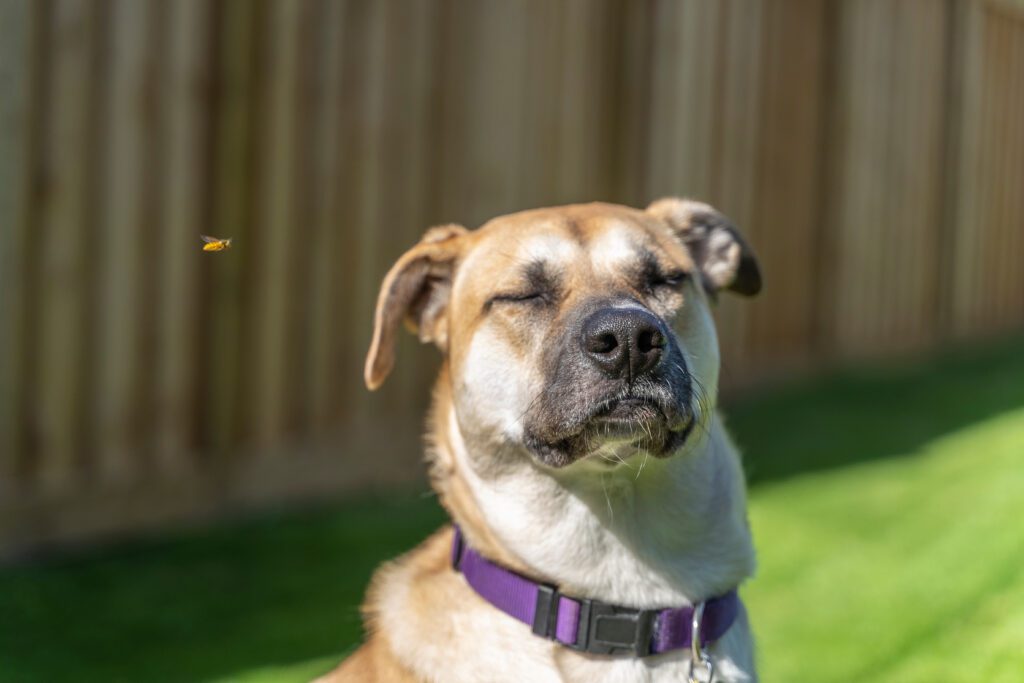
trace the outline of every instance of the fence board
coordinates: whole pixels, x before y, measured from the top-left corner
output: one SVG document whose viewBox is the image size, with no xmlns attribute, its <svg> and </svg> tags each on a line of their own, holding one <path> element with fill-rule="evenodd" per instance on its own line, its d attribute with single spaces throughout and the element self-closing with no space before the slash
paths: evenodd
<svg viewBox="0 0 1024 683">
<path fill-rule="evenodd" d="M 389 40 L 387 47 L 384 102 L 384 132 L 381 149 L 383 159 L 382 182 L 385 196 L 382 200 L 380 230 L 395 235 L 396 248 L 405 249 L 417 242 L 428 225 L 430 167 L 433 155 L 439 152 L 433 141 L 436 123 L 432 106 L 432 91 L 439 85 L 435 63 L 440 46 L 435 42 L 436 8 L 434 4 L 420 0 L 411 3 L 393 0 L 387 6 L 386 22 L 393 35 L 402 37 Z M 422 390 L 436 370 L 435 351 L 406 339 L 397 354 L 396 365 L 403 370 L 389 380 L 395 397 L 389 408 L 404 414 L 420 414 L 426 406 L 426 393 Z M 377 276 L 398 256 L 398 250 L 381 249 L 383 264 Z M 369 324 L 367 320 L 363 332 L 369 338 Z M 374 272 L 367 274 L 372 281 Z"/>
<path fill-rule="evenodd" d="M 31 171 L 31 112 L 34 45 L 31 38 L 37 34 L 31 4 L 25 0 L 1 0 L 0 5 L 0 26 L 8 27 L 10 39 L 0 42 L 0 91 L 8 95 L 0 99 L 0 216 L 11 220 L 0 233 L 0 321 L 4 321 L 4 331 L 0 336 L 0 465 L 0 499 L 14 495 L 23 448 L 22 429 L 24 410 L 23 398 L 25 285 L 28 275 L 25 267 L 27 235 L 26 227 Z"/>
<path fill-rule="evenodd" d="M 1008 275 L 1008 281 L 1004 290 L 1005 304 L 1003 318 L 1009 329 L 1024 316 L 1024 270 L 1020 266 L 1020 254 L 1024 253 L 1024 193 L 1014 192 L 1010 194 L 1014 200 L 1007 231 L 1007 244 L 1003 251 L 1003 269 Z M 1014 140 L 1007 147 L 1010 152 L 1010 170 L 1007 185 L 1012 188 L 1024 188 L 1024 16 L 1018 14 L 1015 26 L 1012 87 L 1014 96 L 1013 107 L 1007 117 L 1014 129 Z"/>
<path fill-rule="evenodd" d="M 943 104 L 945 97 L 946 5 L 923 1 L 901 4 L 896 9 L 897 43 L 894 98 L 897 106 L 889 147 L 891 169 L 888 184 L 901 188 L 897 193 L 890 192 L 888 214 L 894 218 L 888 232 L 900 235 L 902 249 L 890 252 L 890 281 L 899 281 L 899 285 L 881 305 L 888 308 L 885 348 L 893 350 L 922 348 L 938 331 L 931 303 L 937 295 L 934 270 L 928 266 L 938 258 L 939 228 L 941 224 L 942 157 L 944 134 Z"/>
<path fill-rule="evenodd" d="M 979 330 L 1011 329 L 1017 326 L 1024 280 L 1014 254 L 1019 254 L 1024 213 L 1019 207 L 1019 194 L 1014 183 L 1015 171 L 1021 166 L 1020 118 L 1016 103 L 1021 80 L 1024 76 L 1024 64 L 1014 57 L 1024 36 L 1020 14 L 1015 10 L 1007 11 L 1005 3 L 980 3 L 971 7 L 967 28 L 969 45 L 965 59 L 965 114 L 960 130 L 962 147 L 958 178 L 962 190 L 953 233 L 954 251 L 954 285 L 950 303 L 953 331 L 960 336 L 973 336 Z"/>
<path fill-rule="evenodd" d="M 615 3 L 612 24 L 620 27 L 616 39 L 610 47 L 617 60 L 609 76 L 613 81 L 614 102 L 610 107 L 615 126 L 614 134 L 606 141 L 596 141 L 591 144 L 608 144 L 612 149 L 612 176 L 613 188 L 610 199 L 631 205 L 645 205 L 656 190 L 649 187 L 648 174 L 652 167 L 651 150 L 655 146 L 653 113 L 654 109 L 655 82 L 654 25 L 657 17 L 648 3 Z M 658 140 L 656 145 L 668 145 L 666 140 Z"/>
<path fill-rule="evenodd" d="M 104 128 L 99 137 L 108 144 L 103 153 L 105 175 L 100 226 L 99 281 L 96 328 L 99 334 L 95 349 L 97 370 L 94 407 L 95 436 L 100 476 L 106 479 L 131 479 L 141 464 L 132 432 L 144 417 L 140 379 L 144 376 L 140 326 L 146 291 L 141 282 L 145 277 L 143 232 L 138 226 L 147 224 L 145 205 L 152 189 L 154 160 L 148 152 L 152 147 L 151 105 L 147 99 L 155 74 L 151 50 L 156 23 L 153 4 L 121 0 L 111 4 L 109 96 L 105 105 Z"/>
<path fill-rule="evenodd" d="M 558 201 L 575 202 L 607 198 L 611 196 L 613 181 L 610 171 L 612 167 L 610 145 L 593 143 L 597 140 L 610 140 L 613 136 L 613 121 L 609 115 L 610 105 L 614 100 L 613 80 L 604 78 L 611 68 L 613 53 L 609 48 L 613 28 L 612 3 L 605 0 L 568 0 L 563 7 L 563 17 L 553 53 L 563 64 L 559 86 L 551 96 L 558 105 L 557 141 L 558 154 L 555 163 L 558 167 L 556 196 Z"/>
<path fill-rule="evenodd" d="M 208 177 L 204 148 L 208 140 L 206 109 L 210 102 L 210 50 L 213 14 L 204 0 L 185 0 L 170 5 L 168 55 L 165 68 L 166 88 L 166 109 L 161 140 L 166 167 L 164 213 L 159 248 L 162 259 L 156 372 L 157 398 L 156 455 L 158 466 L 168 473 L 176 473 L 194 466 L 191 452 L 198 447 L 196 399 L 199 391 L 201 317 L 204 292 L 200 285 L 200 257 L 198 235 L 202 232 L 218 232 L 207 225 L 205 187 Z"/>
<path fill-rule="evenodd" d="M 754 244 L 759 242 L 758 220 L 755 209 L 761 113 L 762 45 L 764 3 L 734 2 L 721 3 L 724 30 L 720 35 L 721 61 L 717 69 L 720 103 L 714 121 L 707 124 L 714 133 L 714 191 L 711 197 L 744 231 Z M 747 318 L 750 303 L 724 297 L 716 316 L 721 326 L 720 343 L 722 350 L 722 376 L 727 383 L 751 371 L 757 358 L 748 345 Z"/>
<path fill-rule="evenodd" d="M 825 41 L 826 3 L 821 0 L 806 0 L 799 2 L 767 3 L 764 9 L 762 110 L 757 173 L 758 181 L 752 240 L 766 279 L 765 290 L 755 305 L 749 307 L 749 324 L 746 347 L 763 358 L 773 358 L 772 364 L 784 370 L 809 362 L 816 341 L 815 320 L 819 265 L 824 245 L 819 241 L 821 196 L 826 189 L 824 180 L 825 88 L 827 57 Z"/>
<path fill-rule="evenodd" d="M 717 76 L 723 68 L 720 38 L 724 35 L 723 4 L 684 0 L 679 2 L 658 2 L 655 6 L 652 75 L 652 107 L 650 147 L 650 165 L 647 172 L 649 196 L 684 195 L 717 201 L 715 175 L 717 166 L 713 121 L 720 112 L 719 83 Z"/>
<path fill-rule="evenodd" d="M 96 137 L 95 100 L 99 92 L 92 77 L 96 63 L 101 5 L 80 0 L 56 0 L 52 13 L 54 49 L 50 58 L 52 71 L 45 96 L 43 147 L 41 154 L 44 194 L 40 199 L 36 247 L 40 253 L 37 348 L 30 381 L 36 384 L 29 427 L 37 447 L 36 473 L 43 487 L 54 491 L 68 488 L 80 470 L 85 418 L 87 357 L 83 340 L 88 334 L 90 307 L 90 242 L 96 238 L 92 231 L 92 185 L 93 141 Z"/>
<path fill-rule="evenodd" d="M 877 348 L 884 324 L 884 252 L 872 245 L 892 245 L 893 240 L 885 239 L 888 222 L 886 200 L 888 192 L 885 175 L 888 171 L 887 122 L 891 114 L 893 83 L 892 64 L 895 36 L 888 4 L 881 0 L 860 3 L 844 3 L 840 11 L 842 31 L 838 58 L 840 64 L 839 83 L 848 111 L 841 134 L 843 161 L 837 181 L 835 213 L 831 216 L 837 232 L 836 290 L 833 313 L 831 342 L 839 352 L 848 355 Z"/>
<path fill-rule="evenodd" d="M 347 101 L 342 86 L 343 5 L 338 2 L 324 2 L 319 34 L 316 39 L 322 46 L 319 58 L 321 66 L 320 85 L 310 106 L 313 112 L 314 142 L 313 174 L 315 186 L 311 221 L 312 227 L 309 246 L 317 245 L 311 252 L 309 324 L 310 349 L 305 370 L 307 375 L 307 424 L 317 433 L 322 432 L 331 422 L 335 377 L 329 372 L 338 366 L 337 353 L 341 335 L 341 328 L 337 323 L 339 300 L 335 295 L 337 276 L 337 259 L 341 237 L 337 217 L 341 211 L 339 190 L 336 183 L 341 167 L 341 114 Z"/>
<path fill-rule="evenodd" d="M 248 239 L 252 231 L 252 208 L 249 202 L 253 190 L 252 167 L 254 160 L 255 79 L 258 72 L 257 24 L 261 6 L 246 0 L 227 0 L 220 5 L 218 50 L 215 58 L 220 91 L 215 107 L 212 192 L 215 199 L 211 212 L 212 220 L 208 232 L 224 237 L 232 237 L 236 243 L 228 254 L 205 254 L 203 280 L 205 287 L 203 298 L 205 321 L 208 331 L 201 368 L 207 387 L 201 412 L 202 439 L 221 467 L 241 433 L 240 394 L 250 390 L 248 379 L 240 373 L 242 357 L 252 350 L 242 337 L 242 311 L 244 280 L 243 265 L 256 254 Z"/>
<path fill-rule="evenodd" d="M 561 152 L 565 130 L 560 126 L 561 95 L 574 86 L 563 81 L 558 59 L 566 10 L 566 3 L 552 3 L 541 0 L 531 0 L 520 7 L 519 12 L 523 34 L 500 37 L 512 59 L 508 65 L 510 78 L 518 77 L 518 91 L 510 93 L 509 108 L 504 116 L 520 120 L 515 136 L 506 139 L 487 131 L 487 126 L 480 126 L 486 139 L 487 163 L 500 170 L 494 174 L 496 188 L 508 181 L 500 180 L 502 174 L 509 174 L 512 183 L 502 202 L 514 210 L 518 210 L 517 202 L 525 200 L 525 206 L 547 206 L 570 201 L 560 192 L 563 164 L 568 162 Z M 487 83 L 486 101 L 497 102 L 492 90 L 496 84 Z M 489 218 L 487 208 L 480 208 L 480 221 Z M 487 68 L 477 73 L 481 81 L 487 81 Z M 486 115 L 479 120 L 487 121 Z"/>
<path fill-rule="evenodd" d="M 358 226 L 353 259 L 347 260 L 345 267 L 352 270 L 354 281 L 345 294 L 352 298 L 347 325 L 357 339 L 368 332 L 372 323 L 379 276 L 385 271 L 394 254 L 385 254 L 394 246 L 381 244 L 373 235 L 391 228 L 382 223 L 382 207 L 388 200 L 382 153 L 386 132 L 383 127 L 386 86 L 386 48 L 397 36 L 389 35 L 386 19 L 388 6 L 378 2 L 355 2 L 350 15 L 349 35 L 360 39 L 351 43 L 356 49 L 351 64 L 360 72 L 348 122 L 353 131 L 347 161 L 352 167 L 354 185 L 346 199 L 352 203 L 351 225 Z M 359 421 L 367 419 L 373 409 L 388 405 L 395 395 L 395 384 L 389 384 L 376 394 L 373 403 L 364 400 L 365 390 L 360 379 L 362 373 L 346 372 L 345 414 Z"/>
<path fill-rule="evenodd" d="M 979 207 L 978 189 L 980 185 L 980 156 L 981 136 L 990 132 L 981 125 L 983 95 L 986 91 L 982 66 L 984 27 L 980 6 L 976 3 L 968 3 L 963 10 L 964 22 L 963 75 L 960 80 L 963 95 L 957 148 L 959 164 L 951 171 L 953 179 L 947 189 L 960 188 L 951 230 L 949 254 L 947 259 L 950 264 L 949 274 L 950 286 L 948 312 L 949 327 L 954 335 L 963 336 L 970 330 L 967 318 L 972 303 L 973 279 L 973 255 L 977 243 L 966 238 L 964 227 L 968 220 L 977 220 Z"/>
<path fill-rule="evenodd" d="M 1021 107 L 1024 73 L 1024 14 L 1018 10 L 1009 14 L 1006 19 L 1007 28 L 1005 100 L 1002 128 L 1004 132 L 1000 147 L 1003 158 L 999 175 L 1004 199 L 996 252 L 998 256 L 994 269 L 999 273 L 992 294 L 997 306 L 995 316 L 1001 327 L 1017 319 L 1020 309 L 1020 299 L 1024 289 L 1024 270 L 1020 266 L 1020 256 L 1024 251 L 1024 215 L 1022 194 L 1019 190 L 1024 184 L 1024 112 Z"/>
<path fill-rule="evenodd" d="M 288 366 L 289 338 L 294 328 L 292 309 L 299 297 L 290 288 L 292 281 L 290 270 L 292 250 L 301 248 L 301 240 L 293 238 L 297 230 L 295 224 L 298 127 L 296 117 L 302 92 L 298 58 L 302 39 L 301 3 L 297 0 L 288 0 L 271 4 L 265 20 L 267 58 L 266 81 L 258 106 L 268 115 L 261 133 L 263 144 L 255 219 L 260 222 L 260 244 L 252 278 L 250 322 L 245 341 L 255 349 L 246 370 L 256 381 L 256 391 L 245 398 L 251 402 L 246 431 L 261 444 L 269 444 L 284 434 L 287 406 L 290 399 Z"/>
</svg>

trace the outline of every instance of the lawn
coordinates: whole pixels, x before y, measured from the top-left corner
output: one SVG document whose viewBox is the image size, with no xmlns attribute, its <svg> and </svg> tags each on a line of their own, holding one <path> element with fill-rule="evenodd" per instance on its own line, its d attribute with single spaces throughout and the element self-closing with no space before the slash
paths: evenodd
<svg viewBox="0 0 1024 683">
<path fill-rule="evenodd" d="M 1018 340 L 987 351 L 947 356 L 921 365 L 860 370 L 749 399 L 729 410 L 729 425 L 744 449 L 751 482 L 750 514 L 761 561 L 757 577 L 743 589 L 755 626 L 764 681 L 1018 682 L 1024 678 L 1024 373 L 1024 343 Z M 359 640 L 360 626 L 355 609 L 374 565 L 412 545 L 445 519 L 432 496 L 413 493 L 273 516 L 161 540 L 136 543 L 86 556 L 0 571 L 0 681 L 303 681 L 326 670 Z"/>
</svg>

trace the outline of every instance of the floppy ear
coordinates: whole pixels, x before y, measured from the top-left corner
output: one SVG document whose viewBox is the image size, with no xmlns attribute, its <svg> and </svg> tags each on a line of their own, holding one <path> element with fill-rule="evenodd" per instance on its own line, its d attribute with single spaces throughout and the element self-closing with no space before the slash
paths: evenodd
<svg viewBox="0 0 1024 683">
<path fill-rule="evenodd" d="M 365 383 L 370 390 L 375 390 L 382 384 L 394 365 L 396 340 L 399 324 L 403 321 L 424 342 L 433 342 L 444 351 L 447 344 L 446 314 L 452 279 L 454 262 L 457 256 L 460 238 L 468 232 L 464 227 L 452 224 L 434 227 L 427 231 L 419 243 L 400 257 L 384 278 L 377 302 L 373 334 L 364 369 Z"/>
<path fill-rule="evenodd" d="M 747 296 L 753 296 L 761 290 L 761 276 L 756 259 L 752 251 L 728 218 L 708 204 L 680 198 L 666 198 L 655 201 L 647 207 L 647 212 L 666 221 L 687 246 L 703 276 L 707 288 L 713 292 L 725 289 Z"/>
</svg>

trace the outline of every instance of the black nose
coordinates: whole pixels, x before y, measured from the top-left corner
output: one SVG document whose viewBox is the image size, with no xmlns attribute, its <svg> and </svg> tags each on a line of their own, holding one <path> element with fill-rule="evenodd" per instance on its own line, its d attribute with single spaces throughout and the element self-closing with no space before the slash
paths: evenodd
<svg viewBox="0 0 1024 683">
<path fill-rule="evenodd" d="M 582 330 L 582 347 L 585 354 L 603 371 L 610 377 L 631 380 L 650 371 L 657 366 L 663 355 L 666 339 L 660 320 L 651 313 L 639 308 L 604 308 L 590 315 L 584 322 Z"/>
</svg>

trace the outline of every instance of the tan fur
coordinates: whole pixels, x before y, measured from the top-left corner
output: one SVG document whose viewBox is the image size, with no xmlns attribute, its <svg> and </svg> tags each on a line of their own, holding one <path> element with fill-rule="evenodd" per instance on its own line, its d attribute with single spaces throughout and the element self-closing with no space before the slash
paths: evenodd
<svg viewBox="0 0 1024 683">
<path fill-rule="evenodd" d="M 633 286 L 594 266 L 594 249 L 616 231 L 644 244 L 674 266 L 690 271 L 704 267 L 686 241 L 691 218 L 711 208 L 701 204 L 676 199 L 657 202 L 647 211 L 600 203 L 533 210 L 496 218 L 472 233 L 458 226 L 435 228 L 397 262 L 383 282 L 375 317 L 375 329 L 366 365 L 366 383 L 372 390 L 382 383 L 393 366 L 396 331 L 403 316 L 424 341 L 434 342 L 446 356 L 434 391 L 427 432 L 428 458 L 432 483 L 449 515 L 461 525 L 468 543 L 490 559 L 546 582 L 545 567 L 531 566 L 508 549 L 492 528 L 469 482 L 477 475 L 467 471 L 465 458 L 457 457 L 463 436 L 451 433 L 457 400 L 453 390 L 466 367 L 471 344 L 484 322 L 488 296 L 519 286 L 508 266 L 509 256 L 534 239 L 546 255 L 562 250 L 566 292 L 561 310 L 570 310 L 580 297 Z M 545 680 L 593 680 L 594 671 L 607 671 L 604 659 L 580 654 L 531 635 L 527 626 L 514 621 L 483 601 L 450 566 L 451 527 L 445 527 L 406 555 L 381 567 L 375 574 L 363 608 L 368 640 L 322 681 L 448 681 L 443 663 L 449 657 L 478 670 L 477 680 L 487 680 L 487 651 L 476 652 L 472 644 L 486 631 L 490 650 L 508 653 L 551 673 Z M 536 339 L 529 322 L 510 313 L 502 324 L 492 321 L 489 331 L 523 372 L 535 373 Z M 748 246 L 737 240 L 725 245 L 724 258 L 708 268 L 704 280 L 714 287 L 731 287 L 742 277 L 748 291 L 757 272 L 750 273 Z M 743 488 L 737 457 L 716 422 L 704 426 L 715 455 L 702 470 L 718 485 Z M 737 555 L 736 577 L 750 574 L 752 556 Z M 743 505 L 728 494 L 714 499 L 718 505 Z M 561 323 L 557 313 L 553 329 Z"/>
</svg>

